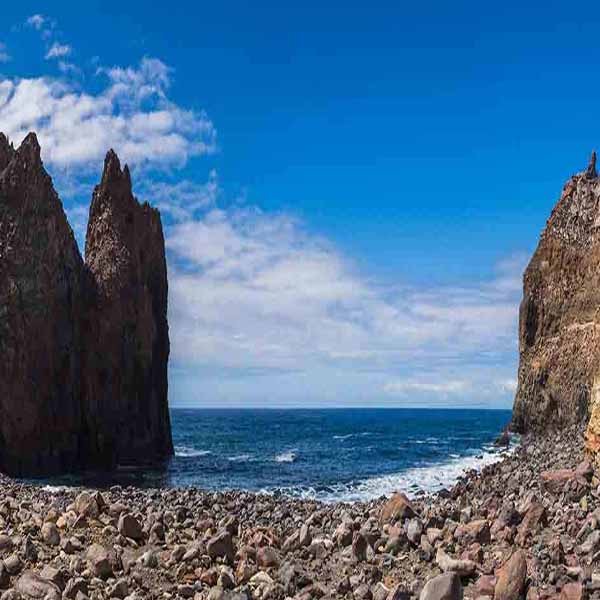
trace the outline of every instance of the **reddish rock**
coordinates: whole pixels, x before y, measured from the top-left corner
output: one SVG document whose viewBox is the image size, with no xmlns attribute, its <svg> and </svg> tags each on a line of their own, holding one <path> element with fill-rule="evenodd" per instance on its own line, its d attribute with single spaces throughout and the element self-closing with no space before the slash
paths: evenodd
<svg viewBox="0 0 600 600">
<path fill-rule="evenodd" d="M 381 512 L 380 519 L 381 523 L 393 522 L 399 520 L 416 516 L 416 511 L 405 494 L 396 491 L 383 507 Z"/>
<path fill-rule="evenodd" d="M 516 600 L 522 597 L 524 593 L 527 575 L 527 564 L 525 554 L 523 550 L 516 550 L 497 572 L 497 580 L 494 593 L 494 600 Z"/>
<path fill-rule="evenodd" d="M 534 501 L 529 506 L 518 528 L 517 541 L 522 544 L 528 537 L 536 533 L 542 525 L 544 525 L 546 521 L 546 512 L 544 506 L 539 503 Z"/>
<path fill-rule="evenodd" d="M 565 584 L 561 590 L 560 596 L 560 600 L 582 600 L 584 596 L 584 592 L 582 584 L 578 582 L 572 582 Z"/>
</svg>

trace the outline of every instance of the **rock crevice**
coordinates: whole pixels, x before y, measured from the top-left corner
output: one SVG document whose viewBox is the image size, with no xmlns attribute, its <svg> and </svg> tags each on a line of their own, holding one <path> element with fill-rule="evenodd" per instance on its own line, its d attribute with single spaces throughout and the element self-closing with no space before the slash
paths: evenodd
<svg viewBox="0 0 600 600">
<path fill-rule="evenodd" d="M 132 194 L 129 170 L 121 167 L 115 152 L 107 153 L 102 180 L 94 190 L 86 239 L 86 263 L 82 258 L 59 198 L 41 160 L 39 145 L 35 134 L 29 134 L 17 150 L 0 133 L 0 357 L 0 469 L 15 475 L 43 475 L 87 468 L 111 468 L 117 464 L 155 461 L 173 454 L 167 400 L 167 366 L 169 351 L 167 315 L 167 278 L 163 235 L 160 214 L 147 204 L 140 205 Z"/>
</svg>

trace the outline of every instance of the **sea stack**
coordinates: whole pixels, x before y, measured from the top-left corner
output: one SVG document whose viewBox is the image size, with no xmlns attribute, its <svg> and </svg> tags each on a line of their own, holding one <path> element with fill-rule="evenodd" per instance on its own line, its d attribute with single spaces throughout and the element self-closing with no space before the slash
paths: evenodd
<svg viewBox="0 0 600 600">
<path fill-rule="evenodd" d="M 108 152 L 102 181 L 93 194 L 86 245 L 88 262 L 84 264 L 59 198 L 42 163 L 36 134 L 29 134 L 17 150 L 0 133 L 0 357 L 0 470 L 13 475 L 48 475 L 88 468 L 109 468 L 121 464 L 155 461 L 173 454 L 167 400 L 167 366 L 169 347 L 167 316 L 167 282 L 163 234 L 159 213 L 146 204 L 140 206 L 131 193 L 131 182 L 127 166 L 122 171 L 116 154 Z"/>
<path fill-rule="evenodd" d="M 543 231 L 537 248 L 524 274 L 524 287 L 519 320 L 520 359 L 517 392 L 513 412 L 513 426 L 517 431 L 544 430 L 578 424 L 588 424 L 588 451 L 594 455 L 600 432 L 600 182 L 596 170 L 596 156 L 593 152 L 588 168 L 568 181 Z"/>
<path fill-rule="evenodd" d="M 102 454 L 102 445 L 115 451 L 121 463 L 153 462 L 173 452 L 167 398 L 167 365 L 169 353 L 169 340 L 167 318 L 167 274 L 162 226 L 159 212 L 145 203 L 140 205 L 133 195 L 130 174 L 127 165 L 122 169 L 117 155 L 111 150 L 106 156 L 101 182 L 94 190 L 89 216 L 85 252 L 92 288 L 87 301 L 87 325 L 85 330 L 86 364 L 84 368 L 85 397 L 88 408 L 88 428 L 98 421 L 102 424 L 101 436 L 92 443 L 97 443 L 95 450 Z"/>
</svg>

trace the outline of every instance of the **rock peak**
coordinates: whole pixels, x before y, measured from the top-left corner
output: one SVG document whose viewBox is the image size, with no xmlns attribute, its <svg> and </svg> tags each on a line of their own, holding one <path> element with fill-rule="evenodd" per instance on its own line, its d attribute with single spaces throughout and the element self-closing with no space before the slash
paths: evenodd
<svg viewBox="0 0 600 600">
<path fill-rule="evenodd" d="M 14 155 L 15 151 L 13 145 L 9 142 L 8 138 L 4 134 L 0 132 L 0 172 L 4 170 Z"/>
<path fill-rule="evenodd" d="M 89 468 L 111 468 L 117 464 L 136 464 L 159 461 L 173 454 L 167 396 L 168 392 L 167 368 L 169 352 L 167 313 L 167 279 L 164 240 L 160 219 L 132 197 L 130 173 L 113 150 L 107 152 L 101 182 L 94 190 L 86 240 L 86 263 L 82 258 L 58 196 L 42 163 L 37 136 L 31 133 L 16 151 L 5 135 L 0 134 L 0 357 L 0 415 L 0 470 L 16 475 L 45 475 Z"/>
<path fill-rule="evenodd" d="M 590 160 L 587 168 L 585 174 L 587 178 L 596 178 L 597 176 L 596 165 L 596 158 L 597 160 L 596 152 L 594 149 L 591 154 Z"/>
<path fill-rule="evenodd" d="M 41 149 L 36 134 L 30 131 L 24 139 L 17 151 L 17 154 L 41 165 Z"/>
</svg>

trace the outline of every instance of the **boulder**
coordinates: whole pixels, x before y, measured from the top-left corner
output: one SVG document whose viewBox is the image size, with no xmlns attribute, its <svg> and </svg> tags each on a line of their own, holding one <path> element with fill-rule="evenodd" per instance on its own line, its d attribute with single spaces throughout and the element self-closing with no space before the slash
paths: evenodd
<svg viewBox="0 0 600 600">
<path fill-rule="evenodd" d="M 463 596 L 463 591 L 459 576 L 455 573 L 446 573 L 430 579 L 429 579 L 425 585 L 419 597 L 420 600 L 462 600 Z"/>
<path fill-rule="evenodd" d="M 417 514 L 409 499 L 402 493 L 396 491 L 383 507 L 380 516 L 380 520 L 381 524 L 414 517 Z"/>
<path fill-rule="evenodd" d="M 525 554 L 523 550 L 516 550 L 510 557 L 501 567 L 496 574 L 497 578 L 494 594 L 494 600 L 517 600 L 523 597 L 527 576 L 527 563 Z"/>
<path fill-rule="evenodd" d="M 52 582 L 42 578 L 40 575 L 32 571 L 28 570 L 23 572 L 15 584 L 15 588 L 24 598 L 34 600 L 61 600 L 61 594 L 59 588 Z"/>
</svg>

